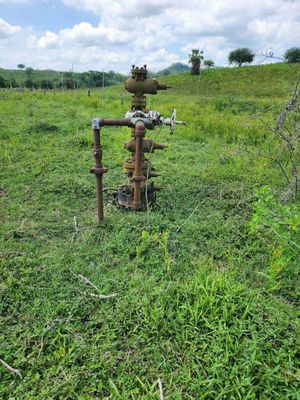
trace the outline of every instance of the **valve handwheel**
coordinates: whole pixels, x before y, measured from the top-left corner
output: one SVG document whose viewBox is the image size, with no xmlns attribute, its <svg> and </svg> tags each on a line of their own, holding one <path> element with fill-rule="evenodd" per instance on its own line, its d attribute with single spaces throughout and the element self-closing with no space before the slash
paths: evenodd
<svg viewBox="0 0 300 400">
<path fill-rule="evenodd" d="M 170 134 L 173 135 L 175 129 L 176 121 L 176 110 L 174 107 L 172 114 L 171 113 L 170 124 Z"/>
</svg>

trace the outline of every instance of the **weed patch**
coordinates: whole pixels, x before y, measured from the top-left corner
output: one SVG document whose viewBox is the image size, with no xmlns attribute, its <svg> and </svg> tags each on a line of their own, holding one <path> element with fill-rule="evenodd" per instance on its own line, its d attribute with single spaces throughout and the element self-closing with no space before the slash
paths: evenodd
<svg viewBox="0 0 300 400">
<path fill-rule="evenodd" d="M 119 104 L 121 86 L 105 88 L 103 105 L 100 100 L 102 92 L 93 89 L 90 99 L 85 90 L 50 93 L 1 91 L 0 156 L 2 168 L 0 172 L 0 269 L 1 273 L 0 292 L 0 358 L 21 373 L 22 379 L 0 363 L 0 399 L 159 399 L 157 380 L 161 379 L 166 399 L 298 399 L 300 390 L 299 363 L 299 261 L 292 243 L 299 242 L 299 209 L 277 201 L 270 193 L 256 190 L 267 184 L 280 191 L 286 185 L 274 161 L 253 154 L 277 148 L 261 121 L 261 114 L 267 123 L 273 120 L 278 104 L 285 102 L 293 86 L 294 74 L 286 64 L 273 65 L 204 71 L 200 82 L 199 99 L 195 97 L 197 79 L 189 74 L 169 75 L 163 80 L 175 88 L 151 99 L 151 107 L 168 116 L 175 107 L 179 119 L 186 120 L 188 125 L 178 128 L 171 137 L 166 129 L 146 133 L 156 141 L 168 144 L 168 149 L 151 155 L 151 162 L 162 175 L 155 180 L 162 188 L 155 208 L 149 213 L 124 212 L 113 206 L 105 206 L 105 220 L 100 226 L 97 221 L 95 178 L 88 172 L 93 164 L 91 119 L 98 115 L 108 118 L 122 118 L 129 105 L 130 95 L 124 94 L 124 104 Z M 103 164 L 109 168 L 103 182 L 106 187 L 115 187 L 125 181 L 121 163 L 128 155 L 122 145 L 131 136 L 128 129 L 107 128 L 101 131 L 103 143 Z M 271 216 L 275 210 L 278 218 Z"/>
</svg>

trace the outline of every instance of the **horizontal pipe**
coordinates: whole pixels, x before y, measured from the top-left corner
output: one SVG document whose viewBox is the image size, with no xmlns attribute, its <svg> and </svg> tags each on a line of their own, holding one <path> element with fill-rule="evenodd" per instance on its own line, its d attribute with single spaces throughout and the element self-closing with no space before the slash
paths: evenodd
<svg viewBox="0 0 300 400">
<path fill-rule="evenodd" d="M 99 119 L 99 125 L 100 127 L 107 126 L 123 126 L 130 127 L 134 128 L 137 121 L 132 121 L 129 119 L 114 120 L 104 119 Z M 152 123 L 149 119 L 149 123 L 148 123 L 144 121 L 144 123 L 149 129 L 152 127 Z"/>
<path fill-rule="evenodd" d="M 129 127 L 133 125 L 129 119 L 115 120 L 104 119 L 100 119 L 99 123 L 101 127 L 104 126 L 125 126 Z"/>
</svg>

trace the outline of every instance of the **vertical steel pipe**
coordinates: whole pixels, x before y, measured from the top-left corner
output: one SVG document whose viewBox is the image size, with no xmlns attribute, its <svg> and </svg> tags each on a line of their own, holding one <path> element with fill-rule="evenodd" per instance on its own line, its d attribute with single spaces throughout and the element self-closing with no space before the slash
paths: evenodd
<svg viewBox="0 0 300 400">
<path fill-rule="evenodd" d="M 97 208 L 98 218 L 99 222 L 103 221 L 104 217 L 103 208 L 103 194 L 102 177 L 105 172 L 107 172 L 107 168 L 102 165 L 102 151 L 100 131 L 100 120 L 96 118 L 92 121 L 92 125 L 94 136 L 94 149 L 93 154 L 94 152 L 95 166 L 90 170 L 95 174 L 96 178 L 97 192 Z"/>
<path fill-rule="evenodd" d="M 142 169 L 143 147 L 143 138 L 145 134 L 145 125 L 143 121 L 140 120 L 135 123 L 135 170 L 132 179 L 134 183 L 134 193 L 133 210 L 141 210 L 141 182 L 146 179 L 142 174 Z"/>
</svg>

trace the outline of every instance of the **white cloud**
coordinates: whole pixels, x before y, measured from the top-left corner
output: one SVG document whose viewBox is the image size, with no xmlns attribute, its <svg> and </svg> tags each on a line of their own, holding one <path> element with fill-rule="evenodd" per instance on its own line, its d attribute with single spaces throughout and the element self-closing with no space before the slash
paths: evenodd
<svg viewBox="0 0 300 400">
<path fill-rule="evenodd" d="M 98 46 L 102 48 L 109 46 L 119 46 L 128 43 L 133 37 L 133 35 L 127 32 L 118 29 L 111 25 L 105 25 L 100 22 L 98 26 L 94 27 L 88 22 L 82 22 L 75 25 L 71 28 L 63 29 L 56 33 L 48 31 L 38 41 L 31 40 L 31 45 L 35 45 L 39 48 L 49 49 L 67 46 L 80 46 L 86 48 L 99 45 Z"/>
<path fill-rule="evenodd" d="M 22 29 L 19 25 L 15 26 L 11 25 L 2 19 L 0 17 L 0 39 L 5 39 L 18 34 L 22 31 Z"/>
<path fill-rule="evenodd" d="M 165 10 L 172 7 L 175 1 L 169 0 L 127 0 L 126 3 L 121 1 L 113 0 L 83 0 L 79 2 L 76 0 L 63 0 L 64 3 L 69 6 L 88 11 L 90 11 L 99 16 L 103 16 L 103 13 L 120 18 L 132 19 L 136 18 L 150 17 L 161 14 Z"/>
<path fill-rule="evenodd" d="M 172 45 L 172 53 L 177 45 L 177 56 L 182 56 L 178 50 L 184 48 L 186 52 L 189 44 L 195 43 L 199 48 L 207 50 L 219 62 L 225 63 L 228 50 L 241 46 L 253 47 L 255 51 L 268 47 L 278 48 L 278 51 L 295 44 L 300 30 L 300 2 L 291 0 L 252 0 L 251 4 L 237 0 L 215 0 L 211 2 L 204 0 L 185 0 L 183 5 L 182 0 L 127 0 L 125 4 L 119 0 L 83 0 L 79 2 L 75 0 L 62 0 L 69 6 L 92 12 L 108 22 L 116 29 L 124 32 L 133 31 L 139 48 L 145 52 Z"/>
<path fill-rule="evenodd" d="M 46 20 L 44 33 L 24 29 L 24 40 L 15 43 L 15 51 L 25 52 L 24 45 L 33 65 L 55 68 L 61 66 L 67 70 L 72 63 L 80 70 L 93 69 L 113 69 L 127 72 L 132 63 L 139 64 L 146 63 L 157 70 L 179 60 L 187 62 L 189 54 L 192 48 L 204 49 L 204 57 L 214 60 L 217 65 L 226 65 L 228 52 L 237 47 L 249 47 L 256 52 L 271 47 L 275 55 L 281 56 L 286 49 L 292 46 L 299 46 L 300 18 L 300 0 L 252 0 L 251 4 L 240 0 L 216 0 L 209 2 L 205 0 L 130 0 L 124 2 L 120 0 L 62 0 L 67 6 L 85 11 L 86 20 L 57 31 L 49 31 Z M 99 17 L 99 23 L 92 23 L 88 20 L 87 11 Z M 6 29 L 6 43 L 14 36 L 9 36 Z M 13 29 L 20 29 L 20 27 L 9 26 Z M 0 39 L 2 30 L 0 21 Z"/>
<path fill-rule="evenodd" d="M 59 35 L 49 31 L 47 31 L 45 36 L 41 37 L 36 43 L 36 45 L 38 48 L 45 49 L 58 48 L 60 44 L 60 40 Z M 31 44 L 34 46 L 35 42 L 34 39 L 36 38 L 32 38 Z"/>
<path fill-rule="evenodd" d="M 132 35 L 126 31 L 122 31 L 118 29 L 112 25 L 105 25 L 101 23 L 96 27 L 94 27 L 89 23 L 85 22 L 81 22 L 80 24 L 74 26 L 70 29 L 65 29 L 60 31 L 59 35 L 63 41 L 70 41 L 88 47 L 95 45 L 103 46 L 107 44 L 112 45 L 117 45 L 125 43 L 129 41 Z"/>
</svg>

